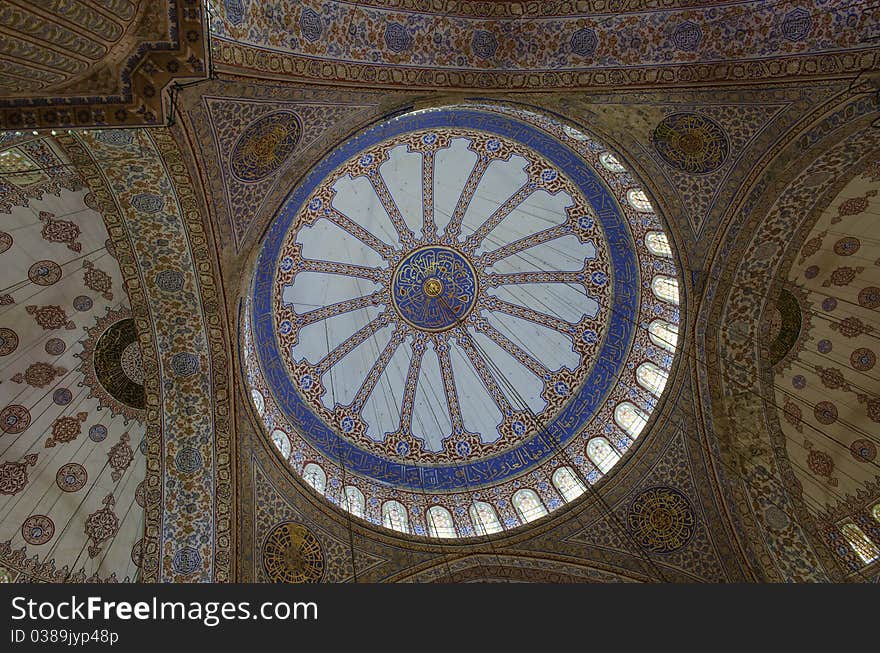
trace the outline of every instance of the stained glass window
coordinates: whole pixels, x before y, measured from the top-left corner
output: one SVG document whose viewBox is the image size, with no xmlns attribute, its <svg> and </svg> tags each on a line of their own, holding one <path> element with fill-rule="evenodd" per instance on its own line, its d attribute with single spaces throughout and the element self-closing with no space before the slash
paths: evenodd
<svg viewBox="0 0 880 653">
<path fill-rule="evenodd" d="M 252 389 L 252 399 L 255 406 L 260 416 L 263 416 L 265 408 L 263 395 L 256 389 Z"/>
<path fill-rule="evenodd" d="M 679 289 L 678 280 L 673 277 L 662 275 L 654 275 L 651 286 L 654 294 L 658 299 L 675 305 L 679 305 Z"/>
<path fill-rule="evenodd" d="M 303 474 L 304 480 L 318 492 L 324 495 L 326 483 L 326 475 L 323 469 L 318 465 L 314 463 L 309 463 L 304 467 Z"/>
<path fill-rule="evenodd" d="M 344 490 L 345 494 L 345 506 L 349 512 L 357 517 L 363 518 L 365 510 L 365 498 L 363 493 L 355 486 L 346 486 Z"/>
<path fill-rule="evenodd" d="M 650 252 L 657 256 L 666 257 L 672 257 L 672 252 L 667 235 L 662 232 L 654 231 L 652 232 L 648 232 L 645 236 L 645 243 Z"/>
<path fill-rule="evenodd" d="M 855 523 L 849 522 L 842 525 L 841 532 L 851 547 L 860 558 L 864 564 L 869 564 L 880 559 L 880 550 L 874 542 L 870 540 L 860 528 Z"/>
<path fill-rule="evenodd" d="M 274 429 L 271 435 L 272 441 L 285 459 L 290 456 L 291 448 L 290 441 L 286 433 L 279 429 Z"/>
<path fill-rule="evenodd" d="M 571 501 L 582 495 L 587 490 L 584 484 L 569 467 L 561 467 L 554 472 L 551 479 L 553 484 L 567 502 Z"/>
<path fill-rule="evenodd" d="M 427 522 L 428 534 L 430 537 L 443 538 L 453 538 L 457 535 L 451 513 L 447 509 L 440 506 L 432 506 L 427 512 Z"/>
<path fill-rule="evenodd" d="M 512 496 L 512 502 L 517 513 L 523 523 L 529 522 L 548 514 L 546 509 L 536 492 L 530 489 L 520 489 Z"/>
<path fill-rule="evenodd" d="M 602 436 L 592 438 L 588 443 L 586 450 L 587 456 L 599 469 L 603 473 L 607 473 L 617 462 L 621 456 L 613 449 L 608 441 Z"/>
<path fill-rule="evenodd" d="M 653 363 L 648 361 L 639 365 L 636 371 L 636 377 L 639 384 L 654 395 L 659 397 L 662 393 L 668 379 L 668 373 Z"/>
<path fill-rule="evenodd" d="M 652 213 L 654 209 L 650 201 L 644 191 L 640 189 L 632 189 L 627 192 L 627 200 L 638 212 Z"/>
<path fill-rule="evenodd" d="M 23 187 L 31 185 L 47 178 L 46 174 L 38 169 L 40 166 L 33 161 L 18 148 L 16 147 L 0 152 L 0 173 L 5 181 Z"/>
<path fill-rule="evenodd" d="M 403 505 L 393 499 L 385 502 L 382 507 L 382 522 L 385 527 L 394 530 L 405 533 L 409 532 L 407 512 Z"/>
<path fill-rule="evenodd" d="M 621 173 L 626 171 L 626 169 L 610 152 L 605 152 L 599 155 L 599 159 L 602 165 L 608 170 L 615 173 Z"/>
<path fill-rule="evenodd" d="M 477 501 L 469 508 L 469 513 L 477 535 L 490 535 L 494 533 L 501 532 L 503 528 L 493 507 L 485 502 Z"/>
<path fill-rule="evenodd" d="M 648 416 L 636 406 L 629 402 L 624 402 L 615 407 L 614 415 L 614 419 L 617 425 L 627 433 L 630 437 L 634 439 L 638 437 L 648 420 Z"/>
<path fill-rule="evenodd" d="M 651 322 L 648 327 L 649 337 L 652 343 L 670 352 L 674 353 L 676 349 L 678 334 L 678 326 L 659 319 Z"/>
</svg>

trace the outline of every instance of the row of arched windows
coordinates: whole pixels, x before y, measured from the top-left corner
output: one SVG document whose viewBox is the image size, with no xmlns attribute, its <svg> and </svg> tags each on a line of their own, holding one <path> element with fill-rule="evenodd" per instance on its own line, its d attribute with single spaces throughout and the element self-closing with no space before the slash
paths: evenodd
<svg viewBox="0 0 880 653">
<path fill-rule="evenodd" d="M 533 521 L 547 515 L 549 511 L 537 493 L 533 489 L 523 488 L 512 494 L 511 503 L 521 523 Z M 504 530 L 494 506 L 484 501 L 474 501 L 467 512 L 476 535 L 490 535 Z M 452 515 L 446 507 L 434 505 L 426 511 L 427 534 L 431 537 L 442 538 L 453 538 L 458 536 Z M 586 491 L 586 485 L 570 467 L 564 466 L 557 469 L 552 476 L 551 482 L 566 502 L 574 500 Z M 394 499 L 383 502 L 381 509 L 381 524 L 387 528 L 404 533 L 410 533 L 408 513 L 404 505 Z M 588 455 L 599 468 L 609 469 L 620 457 L 605 438 L 593 438 L 588 445 Z M 343 507 L 356 517 L 365 518 L 366 504 L 364 493 L 355 486 L 347 485 L 344 489 Z M 303 467 L 302 478 L 321 495 L 326 493 L 327 477 L 322 467 L 315 463 L 308 463 Z"/>
</svg>

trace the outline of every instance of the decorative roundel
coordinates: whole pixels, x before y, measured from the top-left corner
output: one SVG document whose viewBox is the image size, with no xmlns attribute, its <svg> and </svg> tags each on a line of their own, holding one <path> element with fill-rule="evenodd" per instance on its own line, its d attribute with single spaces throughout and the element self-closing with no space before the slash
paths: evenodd
<svg viewBox="0 0 880 653">
<path fill-rule="evenodd" d="M 871 462 L 875 460 L 877 451 L 875 445 L 871 440 L 865 439 L 856 439 L 850 446 L 851 453 L 854 459 L 860 462 Z"/>
<path fill-rule="evenodd" d="M 36 285 L 45 286 L 50 286 L 57 282 L 62 277 L 62 271 L 59 265 L 52 261 L 45 260 L 35 262 L 29 269 L 28 274 L 29 280 Z"/>
<path fill-rule="evenodd" d="M 135 493 L 135 498 L 137 505 L 144 509 L 146 502 L 146 481 L 141 481 L 136 488 Z"/>
<path fill-rule="evenodd" d="M 15 351 L 19 343 L 18 335 L 12 329 L 6 328 L 0 328 L 0 356 L 5 356 L 10 354 Z"/>
<path fill-rule="evenodd" d="M 823 401 L 816 404 L 814 408 L 814 415 L 817 421 L 822 424 L 827 425 L 834 423 L 837 419 L 838 415 L 838 410 L 834 403 L 827 401 Z"/>
<path fill-rule="evenodd" d="M 668 553 L 681 548 L 688 542 L 694 533 L 696 520 L 689 500 L 680 491 L 667 487 L 653 487 L 644 491 L 637 496 L 630 505 L 627 516 L 627 524 L 642 549 L 655 553 Z"/>
<path fill-rule="evenodd" d="M 56 338 L 50 338 L 46 343 L 44 348 L 47 354 L 57 356 L 63 354 L 66 349 L 66 345 L 63 340 Z"/>
<path fill-rule="evenodd" d="M 321 580 L 324 570 L 324 557 L 318 540 L 305 526 L 292 522 L 287 522 L 276 525 L 270 532 L 263 545 L 262 556 L 264 570 L 270 582 L 285 583 L 316 583 Z"/>
<path fill-rule="evenodd" d="M 97 424 L 90 427 L 88 434 L 90 439 L 94 442 L 100 442 L 106 439 L 108 432 L 107 427 L 101 424 Z"/>
<path fill-rule="evenodd" d="M 83 343 L 83 351 L 75 355 L 84 361 L 80 368 L 84 374 L 83 384 L 90 388 L 90 396 L 97 398 L 100 405 L 109 408 L 113 415 L 121 414 L 128 420 L 141 418 L 146 404 L 143 382 L 143 368 L 135 324 L 127 309 L 109 310 L 105 316 L 98 319 L 96 326 L 88 329 L 88 337 Z"/>
<path fill-rule="evenodd" d="M 585 442 L 601 434 L 616 461 L 630 448 L 656 405 L 672 366 L 680 316 L 677 271 L 672 245 L 649 201 L 637 207 L 626 199 L 638 183 L 607 148 L 579 128 L 513 105 L 467 104 L 408 112 L 376 124 L 334 149 L 290 194 L 261 244 L 243 328 L 249 395 L 266 398 L 258 408 L 268 438 L 277 429 L 291 435 L 290 462 L 299 474 L 314 460 L 336 505 L 346 505 L 337 477 L 357 477 L 357 516 L 418 535 L 431 530 L 420 511 L 400 523 L 382 518 L 385 503 L 421 504 L 425 493 L 435 494 L 453 537 L 479 535 L 467 510 L 456 503 L 495 487 L 492 519 L 509 529 L 548 511 L 516 512 L 509 501 L 521 476 L 534 480 L 545 509 L 564 505 L 564 492 L 551 483 L 553 455 L 568 455 L 575 470 L 572 481 L 598 482 L 614 463 L 584 459 Z"/>
<path fill-rule="evenodd" d="M 0 254 L 6 251 L 13 245 L 13 237 L 8 233 L 0 230 Z"/>
<path fill-rule="evenodd" d="M 72 399 L 72 392 L 67 388 L 57 388 L 53 393 L 53 402 L 58 405 L 65 405 L 69 404 Z"/>
<path fill-rule="evenodd" d="M 143 551 L 143 544 L 144 540 L 141 537 L 132 547 L 131 554 L 130 554 L 132 562 L 138 567 L 141 567 L 142 563 Z"/>
<path fill-rule="evenodd" d="M 835 253 L 840 256 L 849 256 L 855 254 L 859 249 L 861 245 L 859 239 L 854 237 L 844 237 L 835 242 L 833 249 Z"/>
<path fill-rule="evenodd" d="M 75 297 L 73 301 L 73 306 L 77 311 L 82 312 L 89 311 L 93 306 L 93 300 L 89 297 L 85 295 L 80 295 Z"/>
<path fill-rule="evenodd" d="M 701 174 L 712 172 L 720 167 L 727 159 L 730 147 L 726 133 L 718 123 L 704 115 L 693 113 L 677 113 L 666 117 L 655 127 L 652 137 L 654 147 L 660 156 L 668 165 L 688 173 Z"/>
<path fill-rule="evenodd" d="M 4 433 L 11 434 L 17 434 L 23 432 L 29 425 L 31 421 L 31 417 L 28 409 L 21 405 L 12 404 L 5 407 L 0 413 L 0 428 Z"/>
<path fill-rule="evenodd" d="M 230 159 L 230 166 L 234 176 L 245 182 L 254 182 L 264 178 L 278 169 L 289 156 L 300 142 L 302 129 L 298 118 L 294 113 L 286 111 L 277 111 L 263 117 L 248 125 L 233 147 Z"/>
<path fill-rule="evenodd" d="M 35 545 L 41 545 L 46 543 L 54 536 L 55 530 L 55 526 L 52 520 L 46 515 L 32 515 L 26 519 L 22 525 L 21 530 L 22 537 L 28 544 Z"/>
<path fill-rule="evenodd" d="M 862 371 L 867 371 L 873 368 L 876 363 L 876 355 L 870 348 L 858 348 L 851 353 L 850 362 L 852 367 L 857 370 Z"/>
<path fill-rule="evenodd" d="M 82 465 L 75 463 L 69 463 L 60 467 L 56 475 L 56 482 L 59 488 L 65 492 L 75 492 L 83 488 L 87 482 L 88 476 L 86 469 Z"/>
<path fill-rule="evenodd" d="M 462 323 L 473 307 L 476 299 L 478 282 L 475 271 L 463 255 L 448 247 L 429 246 L 409 253 L 398 265 L 392 275 L 391 286 L 392 304 L 402 319 L 416 329 L 423 331 L 443 331 Z"/>
<path fill-rule="evenodd" d="M 867 287 L 861 290 L 858 296 L 858 301 L 860 305 L 866 308 L 873 309 L 880 307 L 880 288 L 872 285 L 871 287 Z"/>
</svg>

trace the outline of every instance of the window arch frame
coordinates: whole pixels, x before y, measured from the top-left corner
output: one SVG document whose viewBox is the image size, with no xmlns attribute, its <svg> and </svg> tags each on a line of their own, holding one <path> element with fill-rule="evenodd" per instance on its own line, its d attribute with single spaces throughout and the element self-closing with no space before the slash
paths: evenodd
<svg viewBox="0 0 880 653">
<path fill-rule="evenodd" d="M 585 450 L 587 457 L 593 464 L 603 475 L 609 473 L 622 457 L 620 453 L 611 443 L 608 439 L 603 436 L 596 436 L 591 438 L 587 443 Z M 597 443 L 603 442 L 608 449 L 608 453 L 601 461 L 597 460 L 591 450 L 594 442 Z M 607 462 L 608 460 L 613 460 L 609 465 Z"/>
<path fill-rule="evenodd" d="M 469 515 L 476 534 L 482 536 L 492 535 L 496 533 L 503 532 L 504 527 L 494 506 L 490 503 L 482 501 L 474 501 L 469 508 Z M 479 515 L 480 507 L 485 507 L 491 515 L 497 528 L 493 524 L 491 532 L 487 525 Z"/>
<path fill-rule="evenodd" d="M 511 496 L 511 503 L 514 507 L 516 513 L 522 524 L 530 523 L 548 515 L 549 513 L 539 494 L 533 488 L 520 488 Z M 532 496 L 537 501 L 537 505 L 532 509 L 536 514 L 527 514 L 525 510 L 520 506 L 521 501 L 516 498 L 527 496 Z"/>
<path fill-rule="evenodd" d="M 408 515 L 406 507 L 398 501 L 393 499 L 390 499 L 383 502 L 380 513 L 381 517 L 382 525 L 386 528 L 405 534 L 411 534 Z M 402 523 L 403 529 L 399 529 L 385 522 L 390 520 L 389 516 L 386 512 L 395 507 L 398 507 L 402 517 Z"/>
<path fill-rule="evenodd" d="M 553 472 L 551 479 L 552 486 L 559 492 L 565 502 L 569 503 L 579 498 L 587 491 L 587 487 L 580 479 L 574 470 L 567 465 L 563 465 Z M 566 490 L 562 488 L 558 478 L 563 473 L 567 473 L 573 482 L 575 488 L 578 492 L 569 496 L 570 490 Z"/>
<path fill-rule="evenodd" d="M 327 476 L 323 467 L 316 462 L 310 460 L 303 468 L 301 476 L 307 485 L 320 494 L 325 496 L 327 483 Z M 320 488 L 310 480 L 310 471 L 317 470 L 320 474 L 319 478 L 321 479 Z"/>
</svg>

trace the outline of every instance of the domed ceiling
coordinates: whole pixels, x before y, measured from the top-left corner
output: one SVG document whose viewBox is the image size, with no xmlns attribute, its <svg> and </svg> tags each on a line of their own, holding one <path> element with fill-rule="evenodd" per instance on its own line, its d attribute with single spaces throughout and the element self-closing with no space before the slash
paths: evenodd
<svg viewBox="0 0 880 653">
<path fill-rule="evenodd" d="M 468 537 L 517 527 L 565 504 L 599 481 L 633 445 L 656 405 L 672 366 L 680 317 L 677 273 L 672 249 L 659 217 L 639 184 L 608 148 L 580 129 L 543 114 L 507 105 L 472 103 L 404 113 L 374 125 L 339 146 L 294 189 L 261 244 L 245 326 L 246 365 L 253 399 L 267 434 L 295 470 L 320 493 L 364 519 L 402 532 L 439 537 Z"/>
<path fill-rule="evenodd" d="M 24 572 L 32 579 L 41 581 L 134 580 L 139 573 L 144 522 L 145 395 L 139 342 L 115 252 L 93 195 L 70 169 L 70 162 L 52 139 L 19 139 L 0 153 L 3 175 L 0 257 L 6 279 L 0 297 L 0 515 L 0 568 Z"/>
</svg>

